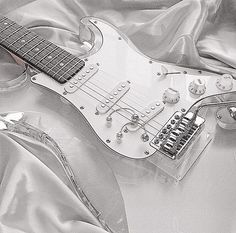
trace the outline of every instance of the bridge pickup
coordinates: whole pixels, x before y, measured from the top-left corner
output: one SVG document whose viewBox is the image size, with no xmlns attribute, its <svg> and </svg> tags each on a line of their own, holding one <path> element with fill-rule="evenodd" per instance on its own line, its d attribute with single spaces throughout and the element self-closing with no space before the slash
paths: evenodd
<svg viewBox="0 0 236 233">
<path fill-rule="evenodd" d="M 106 96 L 96 108 L 99 113 L 102 114 L 103 114 L 109 111 L 129 90 L 130 89 L 130 85 L 129 82 L 121 82 Z"/>
<path fill-rule="evenodd" d="M 64 89 L 67 93 L 73 93 L 75 92 L 85 84 L 92 76 L 98 72 L 98 68 L 97 65 L 86 65 L 82 70 L 66 83 L 66 85 Z"/>
<path fill-rule="evenodd" d="M 153 119 L 155 117 L 160 113 L 162 112 L 165 106 L 162 102 L 155 101 L 157 102 L 154 102 L 148 105 L 146 108 L 141 111 L 140 118 L 144 123 L 146 123 Z"/>
<path fill-rule="evenodd" d="M 193 121 L 193 113 L 191 112 L 184 114 L 180 112 L 176 112 L 163 127 L 152 140 L 150 143 L 150 145 L 168 157 L 174 160 L 176 159 L 180 159 L 189 146 L 193 143 L 194 139 L 199 135 L 202 130 L 205 120 L 198 116 Z"/>
</svg>

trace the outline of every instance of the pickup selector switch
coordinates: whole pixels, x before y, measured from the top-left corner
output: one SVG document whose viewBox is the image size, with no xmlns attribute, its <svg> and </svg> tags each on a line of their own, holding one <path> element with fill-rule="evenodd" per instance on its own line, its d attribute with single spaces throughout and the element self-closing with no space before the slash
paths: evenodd
<svg viewBox="0 0 236 233">
<path fill-rule="evenodd" d="M 217 88 L 221 90 L 222 91 L 230 91 L 233 87 L 233 77 L 229 74 L 224 74 L 218 78 L 216 84 Z"/>
<path fill-rule="evenodd" d="M 176 90 L 172 88 L 168 88 L 167 91 L 166 89 L 163 95 L 163 101 L 169 103 L 174 104 L 178 102 L 180 98 L 180 95 L 179 91 Z"/>
<path fill-rule="evenodd" d="M 195 95 L 203 95 L 205 93 L 206 89 L 205 81 L 199 78 L 197 79 L 195 79 L 190 83 L 188 88 L 191 93 Z"/>
</svg>

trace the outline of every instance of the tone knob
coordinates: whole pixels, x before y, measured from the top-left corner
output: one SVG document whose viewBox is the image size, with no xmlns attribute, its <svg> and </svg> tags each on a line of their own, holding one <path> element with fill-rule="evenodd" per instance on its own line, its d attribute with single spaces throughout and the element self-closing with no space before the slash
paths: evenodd
<svg viewBox="0 0 236 233">
<path fill-rule="evenodd" d="M 205 81 L 199 78 L 198 79 L 194 79 L 189 85 L 189 90 L 192 94 L 197 95 L 201 95 L 205 93 L 206 89 Z"/>
<path fill-rule="evenodd" d="M 174 104 L 178 102 L 180 98 L 180 96 L 179 91 L 176 90 L 172 88 L 168 88 L 167 91 L 166 89 L 163 95 L 163 101 L 168 103 L 172 103 Z"/>
<path fill-rule="evenodd" d="M 223 91 L 230 91 L 233 87 L 233 77 L 229 74 L 224 74 L 218 78 L 216 84 L 217 88 Z"/>
</svg>

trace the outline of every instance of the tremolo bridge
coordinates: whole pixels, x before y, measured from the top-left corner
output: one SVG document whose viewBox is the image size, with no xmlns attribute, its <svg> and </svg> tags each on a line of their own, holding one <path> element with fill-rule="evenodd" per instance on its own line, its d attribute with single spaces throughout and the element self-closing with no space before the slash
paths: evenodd
<svg viewBox="0 0 236 233">
<path fill-rule="evenodd" d="M 150 143 L 150 145 L 166 156 L 174 160 L 182 157 L 187 148 L 191 145 L 193 141 L 201 131 L 203 127 L 205 120 L 199 116 L 195 116 L 193 112 L 189 112 L 185 114 L 181 112 L 176 112 L 163 127 L 152 140 Z"/>
</svg>

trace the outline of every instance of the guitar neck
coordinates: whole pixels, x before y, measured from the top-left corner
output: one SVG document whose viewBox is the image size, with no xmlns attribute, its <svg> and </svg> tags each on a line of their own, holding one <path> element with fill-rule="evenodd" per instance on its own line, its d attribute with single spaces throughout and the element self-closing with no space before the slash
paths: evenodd
<svg viewBox="0 0 236 233">
<path fill-rule="evenodd" d="M 61 84 L 66 83 L 70 79 L 83 68 L 85 64 L 84 61 L 66 51 L 52 43 L 46 40 L 40 36 L 26 28 L 19 25 L 13 21 L 5 17 L 0 16 L 0 45 L 12 53 L 19 57 L 24 61 L 29 64 L 33 67 L 45 73 L 54 79 Z"/>
</svg>

